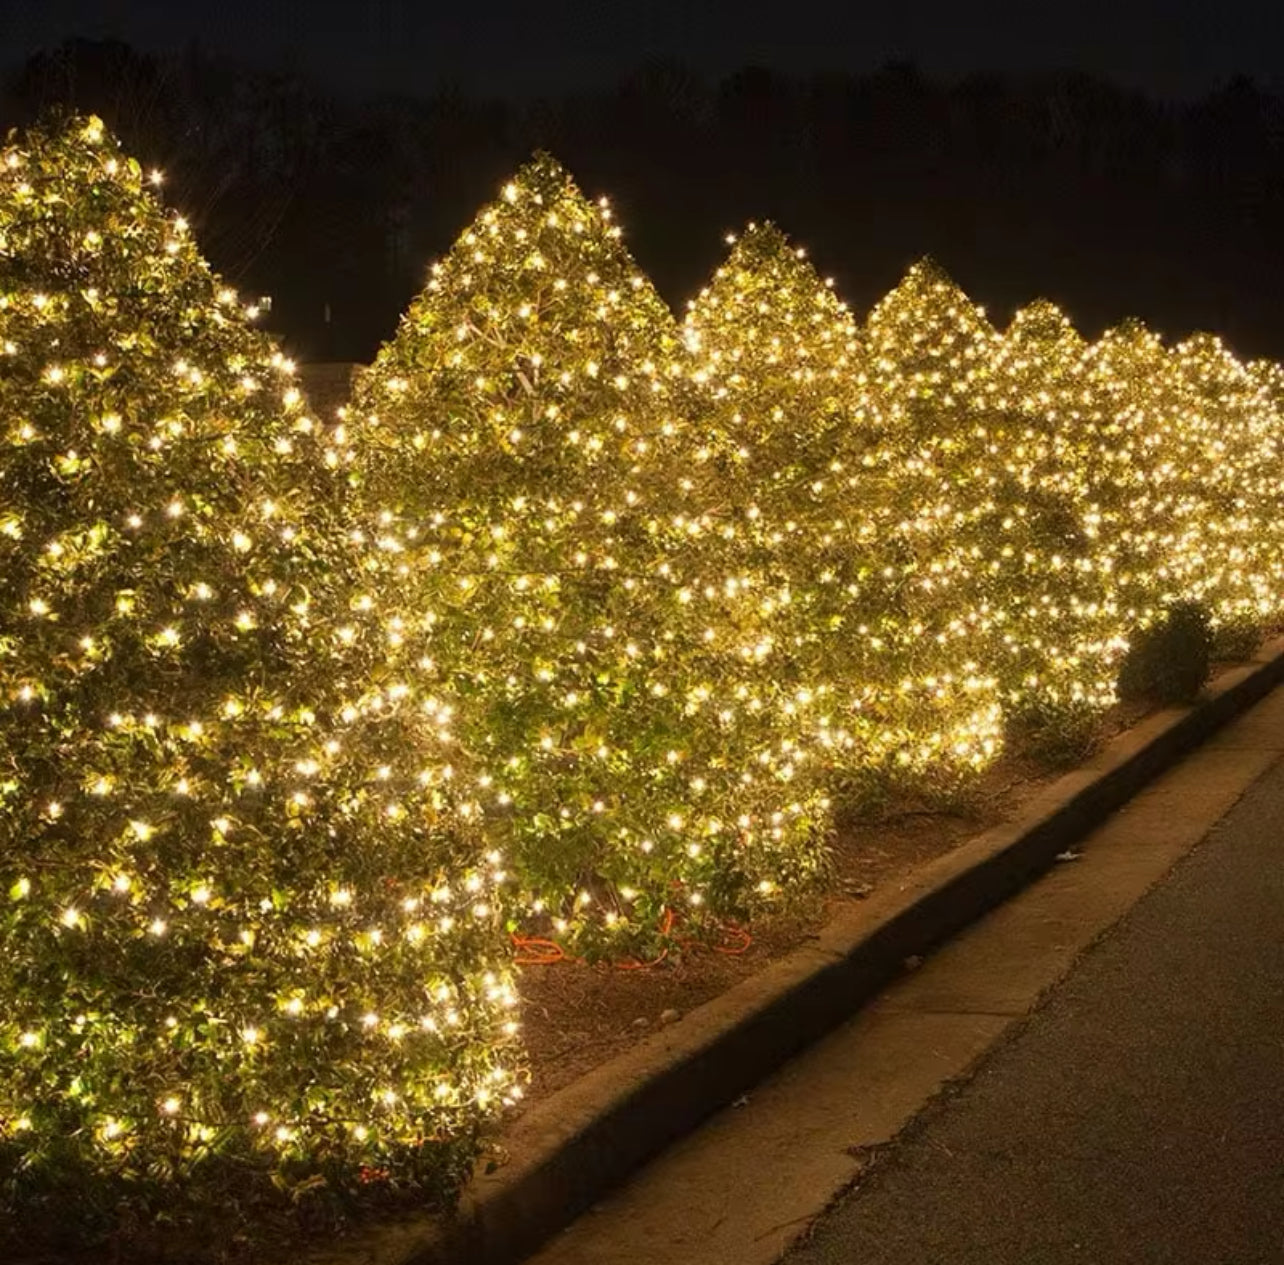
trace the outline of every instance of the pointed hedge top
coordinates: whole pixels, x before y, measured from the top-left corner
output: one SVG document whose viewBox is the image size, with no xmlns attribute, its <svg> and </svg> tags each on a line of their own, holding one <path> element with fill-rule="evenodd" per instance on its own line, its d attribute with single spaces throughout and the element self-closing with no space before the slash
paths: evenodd
<svg viewBox="0 0 1284 1265">
<path fill-rule="evenodd" d="M 302 397 L 290 380 L 294 367 L 264 335 L 250 326 L 258 307 L 246 304 L 212 272 L 196 247 L 185 218 L 166 209 L 152 192 L 160 173 L 148 178 L 96 118 L 76 119 L 60 131 L 35 129 L 20 141 L 12 137 L 0 156 L 0 318 L 6 362 L 5 389 L 20 390 L 29 374 L 40 376 L 45 390 L 41 440 L 86 448 L 129 435 L 135 422 L 156 432 L 138 436 L 137 445 L 161 463 L 172 438 L 197 432 L 225 449 L 250 439 L 269 444 L 281 454 L 316 443 L 310 426 L 301 426 Z M 68 393 L 89 392 L 102 407 L 103 416 L 54 405 Z M 116 416 L 111 407 L 146 396 L 156 415 L 147 417 Z M 36 438 L 35 419 L 18 420 L 18 437 Z"/>
<path fill-rule="evenodd" d="M 1247 363 L 1246 369 L 1255 382 L 1268 391 L 1284 405 L 1284 363 L 1259 357 Z"/>
<path fill-rule="evenodd" d="M 947 321 L 963 330 L 991 336 L 994 330 L 981 308 L 973 302 L 933 257 L 925 256 L 910 267 L 898 283 L 871 311 L 867 323 L 871 331 L 878 331 L 890 325 L 920 322 L 930 315 L 937 323 Z"/>
<path fill-rule="evenodd" d="M 850 371 L 859 360 L 859 335 L 847 306 L 834 295 L 831 281 L 822 281 L 802 248 L 796 246 L 771 222 L 749 224 L 743 234 L 734 240 L 729 256 L 697 298 L 689 303 L 684 330 L 688 350 L 701 359 L 700 372 L 734 387 L 743 384 L 743 372 L 754 366 L 758 374 L 776 368 L 789 374 L 794 386 L 815 375 L 831 378 Z"/>
<path fill-rule="evenodd" d="M 1106 330 L 1098 341 L 1099 344 L 1116 345 L 1128 345 L 1138 348 L 1146 347 L 1153 350 L 1163 350 L 1163 336 L 1151 329 L 1141 317 L 1128 316 Z"/>
<path fill-rule="evenodd" d="M 942 404 L 952 407 L 982 386 L 999 336 L 980 309 L 931 258 L 925 258 L 912 266 L 894 289 L 870 313 L 863 333 L 869 350 L 872 379 L 883 394 L 906 405 L 921 423 L 934 424 Z"/>
<path fill-rule="evenodd" d="M 1114 391 L 1120 390 L 1124 381 L 1141 377 L 1147 380 L 1147 390 L 1152 394 L 1161 389 L 1162 379 L 1173 367 L 1161 336 L 1149 328 L 1141 318 L 1127 317 L 1104 332 L 1085 352 L 1085 365 L 1115 383 Z"/>
<path fill-rule="evenodd" d="M 423 502 L 526 494 L 553 486 L 607 494 L 644 451 L 651 451 L 666 419 L 666 384 L 677 372 L 678 331 L 675 319 L 621 242 L 606 199 L 590 203 L 558 162 L 541 153 L 519 171 L 432 268 L 428 283 L 358 385 L 350 414 L 371 458 L 359 473 L 367 495 L 384 504 L 406 503 L 405 489 L 420 488 Z M 407 479 L 399 460 L 410 461 L 417 474 Z"/>
<path fill-rule="evenodd" d="M 98 320 L 126 321 L 137 315 L 175 320 L 177 332 L 189 339 L 242 336 L 247 351 L 261 351 L 266 341 L 247 327 L 258 311 L 253 305 L 242 307 L 234 291 L 221 283 L 197 250 L 185 218 L 166 209 L 154 194 L 162 179 L 158 171 L 147 176 L 97 118 L 77 118 L 61 129 L 33 129 L 20 139 L 11 134 L 0 156 L 0 266 L 7 289 L 37 288 L 31 295 L 42 322 L 62 321 L 91 308 Z M 118 282 L 125 275 L 131 284 L 109 293 L 103 282 Z M 135 341 L 146 348 L 146 330 L 140 331 Z"/>
<path fill-rule="evenodd" d="M 1169 353 L 1179 392 L 1194 400 L 1195 415 L 1212 428 L 1218 445 L 1228 440 L 1238 424 L 1259 436 L 1252 442 L 1258 446 L 1262 432 L 1278 434 L 1280 418 L 1269 391 L 1250 366 L 1238 359 L 1218 336 L 1201 331 L 1178 343 Z M 1228 415 L 1237 420 L 1229 428 L 1218 418 Z"/>
<path fill-rule="evenodd" d="M 406 313 L 396 338 L 381 351 L 372 376 L 376 381 L 385 362 L 395 362 L 407 342 L 415 343 L 416 363 L 424 366 L 435 353 L 447 368 L 486 360 L 486 346 L 509 353 L 489 360 L 543 358 L 574 348 L 581 370 L 603 344 L 656 358 L 673 352 L 677 322 L 628 253 L 605 196 L 594 203 L 584 196 L 566 169 L 546 153 L 538 153 L 504 185 L 498 198 L 483 208 L 444 258 L 433 265 L 425 289 Z"/>
<path fill-rule="evenodd" d="M 1011 343 L 1028 346 L 1032 349 L 1035 345 L 1083 348 L 1087 344 L 1068 316 L 1057 304 L 1045 299 L 1038 299 L 1017 309 L 1003 337 Z"/>
<path fill-rule="evenodd" d="M 107 604 L 112 583 L 128 589 L 135 619 L 122 621 L 112 636 L 137 635 L 175 664 L 198 633 L 216 644 L 246 641 L 232 621 L 259 585 L 313 587 L 340 565 L 334 546 L 338 531 L 320 430 L 306 415 L 290 362 L 250 324 L 247 312 L 201 258 L 183 219 L 164 208 L 143 181 L 141 170 L 95 118 L 75 120 L 60 132 L 37 130 L 7 146 L 0 161 L 0 445 L 0 518 L 6 525 L 1 551 L 14 587 L 52 612 L 42 641 L 70 633 L 77 621 L 112 623 L 89 599 L 98 593 Z M 308 618 L 286 607 L 277 612 L 284 638 L 301 637 Z M 195 604 L 176 592 L 172 565 L 210 597 Z M 65 582 L 76 594 L 74 604 L 57 592 Z"/>
<path fill-rule="evenodd" d="M 1051 388 L 1078 369 L 1088 345 L 1063 311 L 1052 302 L 1040 299 L 1020 308 L 997 342 L 993 362 L 996 379 L 1010 387 L 1017 387 L 1026 401 L 1040 400 L 1047 405 Z"/>
<path fill-rule="evenodd" d="M 540 149 L 533 152 L 531 156 L 516 172 L 511 183 L 533 196 L 540 197 L 551 203 L 563 197 L 583 198 L 570 171 L 555 157 L 547 151 Z M 508 197 L 506 188 L 504 196 Z"/>
<path fill-rule="evenodd" d="M 726 275 L 746 274 L 743 284 L 766 285 L 769 276 L 820 290 L 832 290 L 832 283 L 821 281 L 813 266 L 808 260 L 805 248 L 795 245 L 784 231 L 770 221 L 750 221 L 739 235 L 729 234 L 726 239 L 731 248 L 724 263 L 716 270 L 714 282 L 702 292 L 702 296 Z M 848 306 L 833 297 L 832 302 L 836 309 L 846 311 Z M 693 308 L 699 304 L 698 299 L 687 305 Z"/>
<path fill-rule="evenodd" d="M 983 358 L 997 334 L 983 312 L 931 257 L 925 257 L 909 269 L 899 283 L 877 304 L 868 317 L 865 330 L 872 354 L 885 361 L 889 360 L 909 373 L 938 369 L 944 360 L 954 372 L 961 367 L 953 362 L 958 357 L 975 362 Z"/>
</svg>

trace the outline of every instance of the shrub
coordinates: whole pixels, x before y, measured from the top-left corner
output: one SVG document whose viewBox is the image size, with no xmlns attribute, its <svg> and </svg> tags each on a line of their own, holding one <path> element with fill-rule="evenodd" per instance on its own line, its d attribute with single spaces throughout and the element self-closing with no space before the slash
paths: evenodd
<svg viewBox="0 0 1284 1265">
<path fill-rule="evenodd" d="M 605 204 L 590 204 L 556 162 L 540 156 L 520 172 L 462 235 L 360 383 L 350 411 L 354 495 L 370 526 L 372 580 L 400 597 L 405 628 L 421 629 L 430 647 L 419 668 L 424 686 L 458 709 L 460 743 L 476 757 L 490 820 L 528 896 L 525 930 L 546 930 L 592 953 L 628 954 L 664 933 L 675 910 L 687 921 L 744 913 L 816 873 L 822 861 L 823 798 L 802 751 L 782 733 L 770 672 L 726 610 L 755 596 L 702 500 L 708 452 L 683 415 L 675 320 L 629 258 Z"/>
<path fill-rule="evenodd" d="M 1027 357 L 1012 352 L 978 309 L 933 262 L 916 264 L 896 288 L 875 307 L 866 324 L 871 392 L 887 435 L 876 458 L 887 502 L 896 507 L 902 532 L 929 582 L 919 600 L 938 609 L 937 619 L 963 631 L 985 673 L 997 679 L 1008 719 L 1037 715 L 1053 725 L 1058 711 L 1075 727 L 1085 710 L 1102 710 L 1113 701 L 1111 662 L 1119 652 L 1112 639 L 1117 625 L 1104 584 L 1085 545 L 1081 505 L 1051 418 L 1036 407 L 1025 408 L 1010 371 Z"/>
<path fill-rule="evenodd" d="M 1284 604 L 1284 518 L 1278 511 L 1284 489 L 1280 468 L 1278 404 L 1249 368 L 1240 363 L 1216 336 L 1201 334 L 1184 340 L 1169 351 L 1174 403 L 1186 437 L 1182 473 L 1196 488 L 1203 507 L 1200 535 L 1185 546 L 1198 554 L 1198 582 L 1189 594 L 1207 605 L 1217 640 L 1230 658 L 1251 650 L 1265 628 L 1278 620 Z"/>
<path fill-rule="evenodd" d="M 1244 662 L 1252 658 L 1263 641 L 1263 629 L 1259 623 L 1246 620 L 1219 624 L 1212 631 L 1212 657 L 1215 661 Z"/>
<path fill-rule="evenodd" d="M 442 1194 L 465 1168 L 482 1121 L 515 1092 L 508 955 L 498 910 L 501 872 L 478 834 L 478 810 L 443 711 L 418 693 L 403 661 L 418 652 L 362 577 L 327 467 L 328 436 L 304 414 L 289 368 L 199 257 L 185 225 L 146 192 L 138 167 L 92 119 L 10 143 L 0 168 L 0 569 L 6 580 L 0 619 L 0 1182 L 14 1207 L 60 1219 L 96 1208 L 107 1223 L 131 1207 L 183 1208 L 180 1188 L 212 1190 L 226 1211 L 242 1198 L 354 1189 L 364 1166 Z"/>
<path fill-rule="evenodd" d="M 1207 612 L 1195 602 L 1177 602 L 1168 606 L 1159 620 L 1134 634 L 1127 654 L 1120 668 L 1119 693 L 1125 700 L 1144 699 L 1168 705 L 1192 702 L 1210 677 L 1213 639 Z"/>
<path fill-rule="evenodd" d="M 899 536 L 905 513 L 895 494 L 885 497 L 864 464 L 881 433 L 867 394 L 867 359 L 851 315 L 805 258 L 773 225 L 750 225 L 688 310 L 684 329 L 694 417 L 714 452 L 717 487 L 708 494 L 736 544 L 736 557 L 754 576 L 754 591 L 773 596 L 744 612 L 759 639 L 774 647 L 765 664 L 792 699 L 797 741 L 812 749 L 848 796 L 866 794 L 874 783 L 947 783 L 988 763 L 997 748 L 999 716 L 995 686 L 977 663 L 977 647 L 964 629 L 915 594 L 930 575 Z"/>
</svg>

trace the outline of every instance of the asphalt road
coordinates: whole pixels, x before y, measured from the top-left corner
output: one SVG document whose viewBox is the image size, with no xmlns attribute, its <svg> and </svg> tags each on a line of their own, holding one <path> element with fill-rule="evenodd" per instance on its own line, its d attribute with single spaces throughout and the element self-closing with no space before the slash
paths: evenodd
<svg viewBox="0 0 1284 1265">
<path fill-rule="evenodd" d="M 878 1158 L 859 1186 L 820 1219 L 809 1238 L 786 1256 L 783 1265 L 1196 1265 L 1284 1265 L 1284 764 L 1275 765 L 1184 861 L 1092 949 L 1015 1034 L 989 1053 L 973 1076 L 938 1099 Z"/>
</svg>

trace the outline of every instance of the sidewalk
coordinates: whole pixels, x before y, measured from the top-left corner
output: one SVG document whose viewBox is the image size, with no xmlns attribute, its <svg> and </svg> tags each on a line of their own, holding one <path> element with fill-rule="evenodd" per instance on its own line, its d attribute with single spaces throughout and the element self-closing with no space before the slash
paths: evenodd
<svg viewBox="0 0 1284 1265">
<path fill-rule="evenodd" d="M 884 1154 L 854 1191 L 821 1219 L 808 1242 L 785 1257 L 786 1265 L 1115 1265 L 1280 1265 L 1284 1260 L 1284 766 L 1277 763 L 1177 869 L 1084 957 L 1042 1008 L 987 1056 L 976 1075 L 928 1109 Z"/>
</svg>

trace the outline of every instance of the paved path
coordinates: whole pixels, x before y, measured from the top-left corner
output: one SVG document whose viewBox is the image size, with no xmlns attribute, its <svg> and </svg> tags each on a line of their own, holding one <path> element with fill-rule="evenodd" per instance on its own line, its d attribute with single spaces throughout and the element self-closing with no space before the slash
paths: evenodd
<svg viewBox="0 0 1284 1265">
<path fill-rule="evenodd" d="M 1284 1265 L 1284 765 L 1276 764 L 1187 858 L 1088 953 L 1034 1014 L 1009 1032 L 970 1079 L 945 1094 L 879 1157 L 858 1186 L 819 1221 L 809 1239 L 784 1257 L 784 1265 L 1013 1265 Z"/>
</svg>

